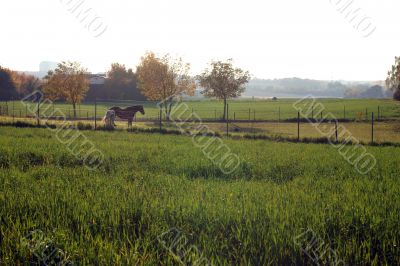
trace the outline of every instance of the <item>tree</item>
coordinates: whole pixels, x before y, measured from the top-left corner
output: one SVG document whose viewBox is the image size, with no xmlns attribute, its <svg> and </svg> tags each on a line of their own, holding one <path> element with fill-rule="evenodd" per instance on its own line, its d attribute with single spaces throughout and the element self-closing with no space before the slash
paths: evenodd
<svg viewBox="0 0 400 266">
<path fill-rule="evenodd" d="M 203 89 L 202 94 L 208 97 L 215 97 L 224 101 L 224 107 L 223 120 L 226 120 L 227 100 L 231 98 L 235 98 L 240 96 L 245 90 L 245 84 L 249 82 L 250 78 L 250 73 L 239 68 L 234 68 L 232 64 L 232 58 L 226 61 L 228 62 L 216 61 L 218 62 L 213 61 L 210 65 L 210 68 L 205 70 L 198 78 L 200 85 Z"/>
<path fill-rule="evenodd" d="M 367 85 L 360 85 L 353 88 L 347 89 L 344 93 L 344 97 L 347 98 L 384 98 L 385 96 L 383 87 L 379 85 L 375 85 L 371 87 Z"/>
<path fill-rule="evenodd" d="M 157 57 L 153 52 L 148 52 L 142 58 L 136 72 L 139 83 L 139 88 L 142 93 L 147 99 L 155 101 L 163 101 L 160 103 L 161 109 L 165 112 L 167 120 L 169 120 L 172 109 L 175 102 L 184 95 L 193 95 L 196 87 L 195 79 L 189 75 L 190 68 L 190 64 L 184 63 L 181 58 L 175 59 L 171 58 L 169 55 L 165 55 L 161 58 Z"/>
<path fill-rule="evenodd" d="M 12 74 L 12 78 L 16 88 L 16 90 L 19 96 L 23 96 L 33 92 L 34 91 L 40 88 L 41 84 L 40 80 L 37 78 L 31 75 L 27 75 L 24 73 L 19 73 L 13 70 Z"/>
<path fill-rule="evenodd" d="M 146 99 L 140 92 L 137 83 L 137 78 L 135 73 L 131 69 L 127 69 L 124 64 L 114 63 L 111 66 L 111 67 L 107 73 L 104 84 L 90 84 L 90 87 L 86 95 L 86 99 L 95 100 L 93 99 L 118 100 L 122 99 L 129 100 L 133 100 L 142 101 Z"/>
<path fill-rule="evenodd" d="M 2 68 L 0 65 L 0 99 L 3 100 L 10 100 L 15 99 L 18 95 L 16 89 L 15 84 L 13 80 L 13 76 L 12 71 L 6 68 Z"/>
<path fill-rule="evenodd" d="M 76 104 L 81 102 L 84 98 L 87 91 L 89 87 L 89 82 L 86 76 L 86 69 L 82 68 L 78 62 L 63 62 L 57 65 L 59 66 L 53 71 L 50 71 L 46 77 L 47 82 L 44 87 L 43 90 L 46 97 L 53 100 L 59 99 L 63 99 L 68 102 L 72 104 L 74 117 L 76 117 Z"/>
<path fill-rule="evenodd" d="M 394 92 L 393 96 L 395 100 L 400 100 L 400 57 L 395 57 L 395 63 L 392 67 L 390 71 L 388 71 L 388 75 L 386 81 L 386 88 Z"/>
<path fill-rule="evenodd" d="M 125 65 L 117 63 L 113 63 L 110 69 L 107 74 L 107 78 L 105 84 L 105 88 L 110 97 L 107 98 L 124 99 L 133 99 L 137 100 L 143 98 L 139 91 L 137 87 L 137 79 L 135 73 L 130 69 L 126 69 Z"/>
</svg>

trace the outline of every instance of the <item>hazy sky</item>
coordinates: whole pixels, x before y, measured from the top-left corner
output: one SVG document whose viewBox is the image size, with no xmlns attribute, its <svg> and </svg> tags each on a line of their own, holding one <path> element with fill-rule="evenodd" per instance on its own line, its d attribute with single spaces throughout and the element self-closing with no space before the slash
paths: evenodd
<svg viewBox="0 0 400 266">
<path fill-rule="evenodd" d="M 384 79 L 387 71 L 394 61 L 394 56 L 400 56 L 400 32 L 398 18 L 400 4 L 399 0 L 308 0 L 304 1 L 292 0 L 248 0 L 244 1 L 224 0 L 204 0 L 200 1 L 182 0 L 114 0 L 106 1 L 84 0 L 2 0 L 0 12 L 1 41 L 0 46 L 0 64 L 13 69 L 22 70 L 38 70 L 39 61 L 47 60 L 51 61 L 74 60 L 79 61 L 92 72 L 105 72 L 112 62 L 124 63 L 127 67 L 135 68 L 140 58 L 146 51 L 151 50 L 157 53 L 168 53 L 181 56 L 192 65 L 192 72 L 196 74 L 203 70 L 210 60 L 233 58 L 236 65 L 250 71 L 253 77 L 268 78 L 296 77 L 319 79 L 374 80 Z M 96 19 L 90 31 L 85 27 L 86 21 L 81 23 L 76 17 L 80 11 L 72 12 L 70 8 L 82 1 L 78 9 L 95 11 L 101 18 Z M 93 29 L 96 22 L 100 29 L 106 29 L 104 33 L 98 37 L 93 36 L 101 32 Z M 346 13 L 357 10 L 358 17 L 351 13 L 346 19 Z M 358 30 L 352 26 L 358 24 Z M 343 13 L 338 9 L 344 8 Z"/>
</svg>

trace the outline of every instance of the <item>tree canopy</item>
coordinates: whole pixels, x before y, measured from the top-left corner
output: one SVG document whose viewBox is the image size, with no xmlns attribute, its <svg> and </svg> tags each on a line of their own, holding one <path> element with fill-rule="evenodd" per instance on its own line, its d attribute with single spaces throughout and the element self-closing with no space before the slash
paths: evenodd
<svg viewBox="0 0 400 266">
<path fill-rule="evenodd" d="M 388 75 L 386 81 L 386 85 L 388 89 L 393 91 L 394 92 L 393 96 L 396 100 L 400 100 L 400 57 L 395 57 L 395 64 L 391 66 L 393 67 L 388 71 Z"/>
<path fill-rule="evenodd" d="M 224 100 L 224 108 L 223 119 L 226 120 L 226 110 L 227 100 L 232 98 L 236 98 L 240 96 L 245 90 L 245 84 L 249 82 L 250 78 L 250 73 L 239 68 L 233 68 L 233 61 L 234 60 L 230 59 L 225 62 L 219 61 L 215 61 L 211 62 L 210 67 L 197 77 L 201 87 L 203 88 L 202 94 L 207 97 L 215 97 L 218 99 Z"/>
<path fill-rule="evenodd" d="M 117 63 L 113 63 L 111 67 L 107 74 L 107 78 L 105 84 L 105 90 L 109 93 L 109 98 L 122 99 L 133 99 L 138 100 L 143 99 L 143 97 L 138 90 L 137 85 L 137 81 L 135 73 L 130 69 L 126 69 L 125 65 Z"/>
<path fill-rule="evenodd" d="M 142 58 L 136 72 L 139 83 L 139 89 L 146 98 L 153 101 L 161 101 L 161 108 L 163 108 L 168 120 L 173 106 L 173 105 L 176 100 L 184 95 L 193 95 L 196 87 L 195 79 L 189 75 L 190 68 L 190 64 L 186 63 L 185 64 L 181 58 L 176 59 L 172 58 L 168 55 L 164 55 L 163 57 L 157 57 L 153 52 L 148 52 Z"/>
<path fill-rule="evenodd" d="M 10 100 L 20 98 L 20 97 L 32 92 L 40 87 L 41 84 L 39 79 L 31 75 L 26 75 L 26 74 L 15 71 L 5 68 L 0 67 L 0 99 L 5 100 Z"/>
<path fill-rule="evenodd" d="M 63 99 L 73 105 L 74 118 L 76 115 L 76 104 L 81 102 L 85 97 L 87 91 L 89 87 L 89 82 L 86 75 L 86 70 L 77 62 L 63 62 L 58 65 L 54 72 L 50 72 L 46 78 L 47 81 L 43 89 L 45 96 L 50 99 L 54 100 L 59 99 Z"/>
<path fill-rule="evenodd" d="M 18 96 L 17 95 L 17 94 L 13 80 L 11 71 L 8 69 L 0 67 L 0 98 L 3 100 L 11 100 Z"/>
</svg>

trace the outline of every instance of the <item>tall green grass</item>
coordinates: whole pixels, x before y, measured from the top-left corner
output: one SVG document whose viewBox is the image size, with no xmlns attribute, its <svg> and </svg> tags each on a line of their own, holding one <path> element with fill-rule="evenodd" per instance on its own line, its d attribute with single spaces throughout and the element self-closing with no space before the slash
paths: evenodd
<svg viewBox="0 0 400 266">
<path fill-rule="evenodd" d="M 89 171 L 58 142 L 53 134 L 46 129 L 12 128 L 0 128 L 0 265 L 37 263 L 37 255 L 23 244 L 30 232 L 39 230 L 68 256 L 68 261 L 81 265 L 136 265 L 176 265 L 177 261 L 157 240 L 158 236 L 171 228 L 178 228 L 211 264 L 220 265 L 244 264 L 259 265 L 291 265 L 312 264 L 311 260 L 294 242 L 294 238 L 308 229 L 312 230 L 349 265 L 398 265 L 400 261 L 399 241 L 400 237 L 400 170 L 398 158 L 400 147 L 368 147 L 368 151 L 377 156 L 377 166 L 366 176 L 361 175 L 338 154 L 337 150 L 327 145 L 280 143 L 258 140 L 223 140 L 241 159 L 242 163 L 235 173 L 225 175 L 193 145 L 189 137 L 136 134 L 123 132 L 84 132 L 106 156 L 103 163 L 96 171 Z"/>
</svg>

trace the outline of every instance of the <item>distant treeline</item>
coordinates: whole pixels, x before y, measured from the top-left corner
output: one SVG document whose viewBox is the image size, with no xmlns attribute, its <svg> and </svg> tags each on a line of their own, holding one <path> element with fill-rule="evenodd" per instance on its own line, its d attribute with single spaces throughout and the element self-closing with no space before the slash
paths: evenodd
<svg viewBox="0 0 400 266">
<path fill-rule="evenodd" d="M 382 86 L 378 85 L 371 86 L 367 85 L 359 85 L 348 89 L 344 92 L 344 97 L 347 98 L 392 98 L 393 96 L 393 92 L 388 90 L 385 90 Z"/>
<path fill-rule="evenodd" d="M 110 71 L 108 71 L 104 84 L 91 84 L 89 89 L 86 95 L 85 101 L 92 101 L 96 99 L 109 100 L 133 100 L 142 101 L 147 99 L 140 92 L 138 85 L 136 74 L 130 69 L 126 69 L 125 66 L 117 63 L 112 64 Z"/>
<path fill-rule="evenodd" d="M 247 84 L 244 96 L 269 97 L 302 97 L 310 94 L 316 97 L 334 97 L 357 98 L 389 98 L 393 96 L 393 92 L 385 89 L 381 84 L 383 82 L 355 82 L 325 81 L 295 78 L 286 78 L 284 79 L 253 79 Z M 136 75 L 131 69 L 128 69 L 123 65 L 116 63 L 111 65 L 111 67 L 106 76 L 103 84 L 91 84 L 83 101 L 94 101 L 95 99 L 108 100 L 132 100 L 143 101 L 147 98 L 142 95 L 138 87 L 138 83 Z M 39 79 L 35 76 L 14 71 L 0 66 L 0 100 L 6 100 L 19 99 L 37 89 L 41 90 L 42 86 L 46 82 L 46 77 Z"/>
<path fill-rule="evenodd" d="M 112 64 L 111 68 L 108 72 L 104 80 L 101 84 L 90 84 L 89 89 L 86 94 L 84 101 L 92 101 L 96 99 L 107 100 L 135 100 L 142 101 L 147 99 L 140 93 L 137 83 L 136 74 L 130 69 L 126 69 L 124 65 L 116 64 Z M 32 75 L 26 74 L 8 69 L 0 66 L 0 100 L 14 100 L 22 98 L 35 90 L 42 90 L 43 84 L 45 84 L 47 77 L 40 79 Z M 87 79 L 90 79 L 89 74 Z"/>
<path fill-rule="evenodd" d="M 28 94 L 36 89 L 40 88 L 41 84 L 39 79 L 31 75 L 26 75 L 0 66 L 0 100 L 8 100 L 17 99 L 22 97 L 27 94 Z"/>
</svg>

